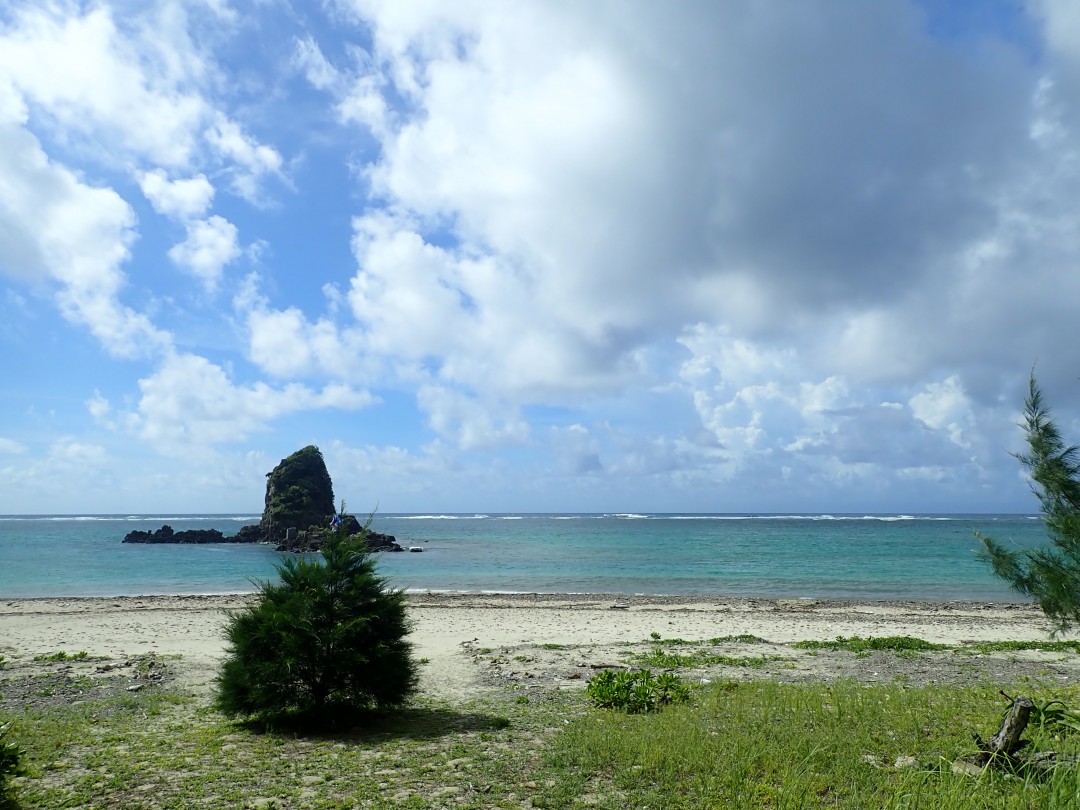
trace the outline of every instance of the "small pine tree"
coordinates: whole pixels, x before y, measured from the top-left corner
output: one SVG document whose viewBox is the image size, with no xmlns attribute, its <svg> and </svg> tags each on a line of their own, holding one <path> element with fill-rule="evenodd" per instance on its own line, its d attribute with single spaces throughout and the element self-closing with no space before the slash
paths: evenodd
<svg viewBox="0 0 1080 810">
<path fill-rule="evenodd" d="M 217 678 L 217 707 L 229 715 L 276 715 L 296 711 L 317 724 L 349 710 L 391 707 L 402 704 L 416 689 L 417 673 L 406 636 L 409 630 L 403 591 L 388 589 L 386 581 L 375 574 L 375 561 L 366 549 L 366 529 L 350 537 L 343 529 L 333 532 L 322 549 L 322 559 L 286 558 L 277 568 L 281 581 L 262 583 L 255 603 L 230 615 L 226 630 L 230 649 Z"/>
<path fill-rule="evenodd" d="M 1020 593 L 1035 598 L 1054 625 L 1055 632 L 1066 630 L 1080 622 L 1080 449 L 1066 444 L 1050 413 L 1033 374 L 1030 378 L 1023 423 L 1030 452 L 1015 455 L 1031 475 L 1032 490 L 1039 499 L 1052 547 L 1011 550 L 989 537 L 980 536 L 984 556 L 991 564 L 995 573 Z"/>
</svg>

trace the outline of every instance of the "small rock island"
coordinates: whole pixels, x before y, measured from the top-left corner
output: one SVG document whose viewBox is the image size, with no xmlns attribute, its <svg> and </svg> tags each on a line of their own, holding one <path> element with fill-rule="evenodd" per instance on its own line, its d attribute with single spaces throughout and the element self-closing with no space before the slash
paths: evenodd
<svg viewBox="0 0 1080 810">
<path fill-rule="evenodd" d="M 175 531 L 167 524 L 155 531 L 132 531 L 123 539 L 124 543 L 183 543 L 197 544 L 220 543 L 265 543 L 275 545 L 280 552 L 317 552 L 331 531 L 330 523 L 336 511 L 332 483 L 320 450 L 314 445 L 310 445 L 283 459 L 268 475 L 262 516 L 259 523 L 242 527 L 235 535 L 226 535 L 215 529 Z M 366 540 L 371 551 L 404 551 L 393 536 L 367 531 Z M 351 535 L 360 534 L 364 528 L 354 515 L 347 515 L 343 517 L 344 530 Z"/>
</svg>

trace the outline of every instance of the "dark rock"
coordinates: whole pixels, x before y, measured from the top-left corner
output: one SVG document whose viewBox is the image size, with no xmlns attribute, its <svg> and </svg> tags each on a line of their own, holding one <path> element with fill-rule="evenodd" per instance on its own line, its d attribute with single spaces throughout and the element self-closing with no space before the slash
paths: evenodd
<svg viewBox="0 0 1080 810">
<path fill-rule="evenodd" d="M 286 539 L 277 545 L 277 550 L 283 552 L 310 553 L 320 551 L 326 539 L 330 534 L 330 529 L 314 529 L 303 532 L 297 532 L 295 539 Z M 367 546 L 370 551 L 400 551 L 404 550 L 396 541 L 394 536 L 368 531 L 366 535 Z M 356 531 L 349 532 L 350 536 L 363 533 L 363 528 L 357 519 L 350 515 L 345 517 L 345 526 L 349 527 L 355 523 Z"/>
<path fill-rule="evenodd" d="M 238 532 L 236 536 L 236 542 L 246 542 L 257 543 L 266 541 L 261 526 L 258 524 L 243 526 Z"/>
<path fill-rule="evenodd" d="M 235 542 L 246 542 L 235 537 L 225 537 L 220 531 L 213 529 L 188 530 L 176 532 L 167 524 L 153 532 L 135 530 L 127 534 L 122 542 L 129 543 L 153 544 L 158 543 L 196 544 Z"/>
</svg>

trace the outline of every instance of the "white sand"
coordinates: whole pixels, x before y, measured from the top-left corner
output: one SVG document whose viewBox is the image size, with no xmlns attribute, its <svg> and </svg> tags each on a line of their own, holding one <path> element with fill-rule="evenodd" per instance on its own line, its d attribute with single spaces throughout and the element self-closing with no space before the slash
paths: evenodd
<svg viewBox="0 0 1080 810">
<path fill-rule="evenodd" d="M 668 637 L 699 639 L 749 633 L 774 642 L 854 636 L 908 635 L 943 644 L 979 640 L 1045 640 L 1049 626 L 1035 605 L 952 603 L 865 603 L 789 600 L 541 595 L 468 595 L 410 594 L 409 605 L 416 656 L 431 659 L 423 669 L 422 691 L 451 698 L 469 694 L 474 672 L 462 646 L 512 647 L 525 644 L 598 645 L 647 639 L 653 631 Z M 0 654 L 27 656 L 64 650 L 118 658 L 151 652 L 181 655 L 186 680 L 197 686 L 209 683 L 225 650 L 223 630 L 226 609 L 242 607 L 250 596 L 146 596 L 136 597 L 35 599 L 0 601 Z"/>
</svg>

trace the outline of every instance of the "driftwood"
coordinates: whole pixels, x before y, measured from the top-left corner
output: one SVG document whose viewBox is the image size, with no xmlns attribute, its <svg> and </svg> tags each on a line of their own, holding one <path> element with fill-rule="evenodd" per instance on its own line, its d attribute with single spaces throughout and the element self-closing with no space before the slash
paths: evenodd
<svg viewBox="0 0 1080 810">
<path fill-rule="evenodd" d="M 1011 701 L 1011 705 L 998 731 L 986 742 L 979 734 L 973 733 L 973 738 L 980 751 L 976 754 L 960 758 L 953 765 L 954 772 L 971 774 L 990 768 L 1016 772 L 1048 774 L 1062 764 L 1076 765 L 1079 759 L 1074 756 L 1059 756 L 1056 752 L 1050 751 L 1023 753 L 1023 749 L 1030 745 L 1031 741 L 1021 739 L 1035 707 L 1034 701 L 1025 696 L 1018 696 L 1014 699 L 1002 693 L 1005 698 Z"/>
<path fill-rule="evenodd" d="M 1034 702 L 1026 696 L 1018 696 L 1014 700 L 1002 723 L 1001 727 L 991 738 L 988 742 L 984 742 L 978 734 L 973 734 L 975 742 L 987 757 L 1012 756 L 1031 743 L 1020 739 L 1027 726 L 1034 707 Z"/>
</svg>

